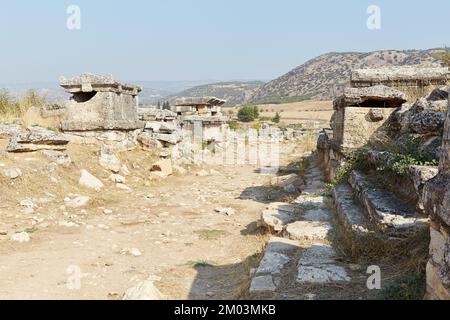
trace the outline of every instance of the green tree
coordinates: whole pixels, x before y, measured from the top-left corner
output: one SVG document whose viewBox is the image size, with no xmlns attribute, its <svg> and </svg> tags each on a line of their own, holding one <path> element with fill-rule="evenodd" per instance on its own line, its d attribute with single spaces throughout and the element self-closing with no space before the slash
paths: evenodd
<svg viewBox="0 0 450 320">
<path fill-rule="evenodd" d="M 172 109 L 171 108 L 170 103 L 167 101 L 163 103 L 163 109 L 168 110 Z"/>
<path fill-rule="evenodd" d="M 249 122 L 253 121 L 259 117 L 259 112 L 257 107 L 255 106 L 247 105 L 249 106 L 242 106 L 239 110 L 237 115 L 239 120 L 243 122 Z"/>
</svg>

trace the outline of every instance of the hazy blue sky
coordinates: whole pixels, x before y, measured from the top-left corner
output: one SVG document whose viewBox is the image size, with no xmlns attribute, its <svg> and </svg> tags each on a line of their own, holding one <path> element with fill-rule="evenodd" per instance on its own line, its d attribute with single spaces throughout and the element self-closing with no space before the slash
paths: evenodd
<svg viewBox="0 0 450 320">
<path fill-rule="evenodd" d="M 58 0 L 21 0 L 11 1 L 1 0 L 0 9 L 0 83 L 20 83 L 38 81 L 56 81 L 60 75 L 72 76 L 86 71 L 111 74 L 118 78 L 128 80 L 192 80 L 271 79 L 277 77 L 317 55 L 331 51 L 368 51 L 382 49 L 420 49 L 450 45 L 449 19 L 450 1 L 446 0 L 408 1 L 404 0 L 306 0 L 130 0 L 126 1 L 104 0 Z M 370 31 L 366 26 L 367 15 L 366 10 L 371 3 L 380 6 L 382 20 L 381 31 Z M 67 15 L 66 10 L 71 3 L 81 7 L 81 30 L 68 30 L 66 26 Z"/>
</svg>

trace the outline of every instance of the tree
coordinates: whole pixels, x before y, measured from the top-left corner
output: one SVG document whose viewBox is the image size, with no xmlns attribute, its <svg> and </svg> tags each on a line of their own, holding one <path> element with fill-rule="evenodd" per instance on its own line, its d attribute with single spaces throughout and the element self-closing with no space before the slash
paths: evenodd
<svg viewBox="0 0 450 320">
<path fill-rule="evenodd" d="M 161 109 L 161 101 L 158 101 L 157 105 L 157 109 Z"/>
<path fill-rule="evenodd" d="M 253 121 L 259 117 L 259 112 L 257 107 L 248 105 L 249 106 L 244 106 L 240 108 L 237 115 L 239 120 L 243 122 L 249 122 Z"/>
<path fill-rule="evenodd" d="M 274 118 L 272 120 L 273 122 L 278 124 L 279 122 L 280 124 L 281 118 L 281 117 L 279 113 L 277 111 L 276 114 Z"/>
<path fill-rule="evenodd" d="M 171 108 L 170 104 L 167 100 L 165 103 L 164 101 L 162 108 L 165 110 L 170 110 Z"/>
</svg>

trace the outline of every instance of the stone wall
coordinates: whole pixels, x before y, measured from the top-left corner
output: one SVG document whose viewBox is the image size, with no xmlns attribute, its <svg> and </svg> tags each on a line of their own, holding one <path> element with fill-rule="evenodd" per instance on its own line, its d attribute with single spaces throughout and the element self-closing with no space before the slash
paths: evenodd
<svg viewBox="0 0 450 320">
<path fill-rule="evenodd" d="M 449 236 L 450 232 L 450 113 L 447 113 L 447 118 L 444 131 L 443 142 L 440 165 L 439 175 L 427 183 L 424 188 L 424 203 L 426 212 L 430 215 L 431 221 L 431 229 L 430 258 L 427 267 L 427 299 L 435 299 L 450 300 L 450 240 Z"/>
</svg>

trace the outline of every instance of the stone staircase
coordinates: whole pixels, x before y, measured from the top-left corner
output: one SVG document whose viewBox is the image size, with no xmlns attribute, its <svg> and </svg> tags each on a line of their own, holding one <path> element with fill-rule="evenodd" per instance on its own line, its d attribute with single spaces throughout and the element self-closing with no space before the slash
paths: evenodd
<svg viewBox="0 0 450 320">
<path fill-rule="evenodd" d="M 258 268 L 251 270 L 252 279 L 249 291 L 251 299 L 264 297 L 277 298 L 289 297 L 288 293 L 289 289 L 297 295 L 292 298 L 302 298 L 301 291 L 304 299 L 313 299 L 315 295 L 309 292 L 310 285 L 332 285 L 351 282 L 351 276 L 346 265 L 341 262 L 339 256 L 331 243 L 331 238 L 334 228 L 334 212 L 330 211 L 331 199 L 323 196 L 322 193 L 325 186 L 324 177 L 315 157 L 313 155 L 310 159 L 310 167 L 304 176 L 305 182 L 301 187 L 302 193 L 293 203 L 270 203 L 263 212 L 260 225 L 266 227 L 274 236 L 270 239 Z"/>
<path fill-rule="evenodd" d="M 343 184 L 336 187 L 333 191 L 333 197 L 338 217 L 347 230 L 352 232 L 358 236 L 364 236 L 370 233 L 383 234 L 392 238 L 404 238 L 414 233 L 419 229 L 430 226 L 427 218 L 416 212 L 415 207 L 406 203 L 394 194 L 371 180 L 370 176 L 358 171 L 353 171 L 350 175 L 348 184 Z"/>
</svg>

